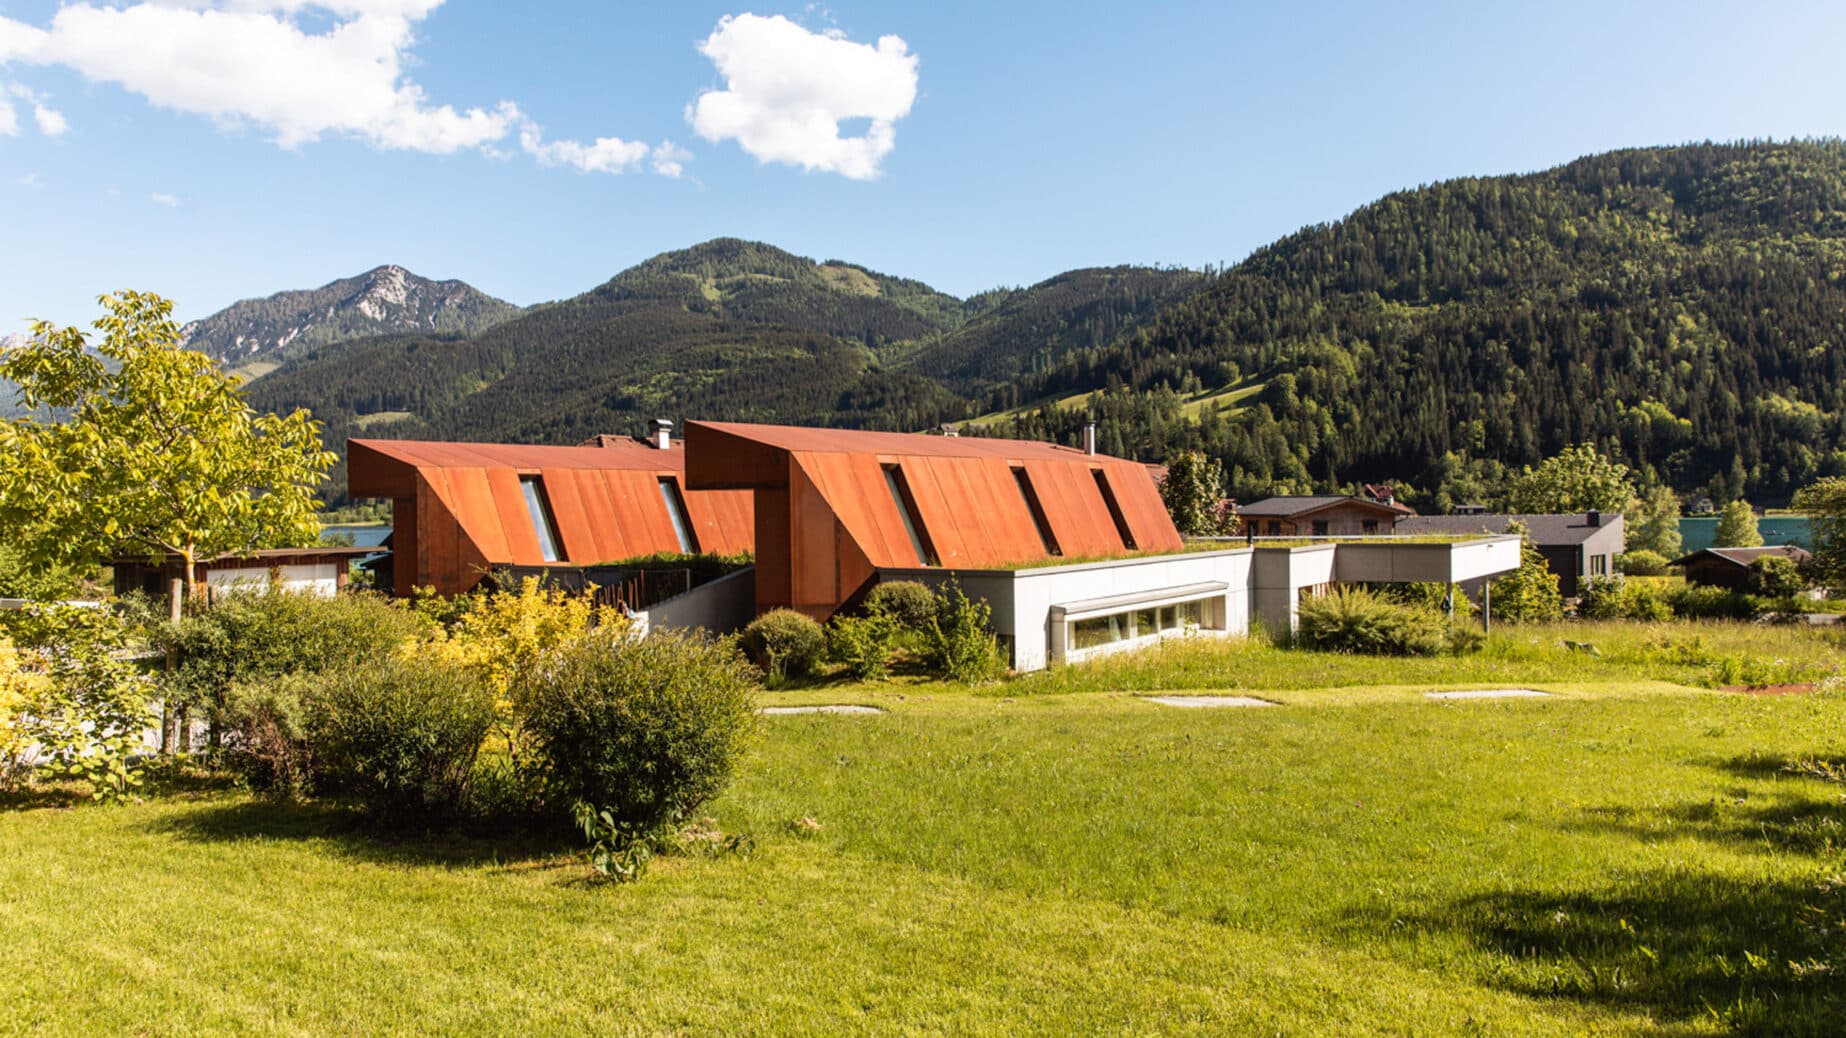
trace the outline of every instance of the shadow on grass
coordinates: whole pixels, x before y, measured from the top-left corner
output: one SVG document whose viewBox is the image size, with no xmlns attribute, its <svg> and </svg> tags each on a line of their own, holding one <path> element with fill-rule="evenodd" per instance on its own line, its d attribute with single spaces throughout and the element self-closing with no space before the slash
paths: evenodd
<svg viewBox="0 0 1846 1038">
<path fill-rule="evenodd" d="M 1846 1035 L 1846 839 L 1846 810 L 1836 790 L 1804 784 L 1767 789 L 1751 782 L 1707 802 L 1631 811 L 1591 811 L 1581 826 L 1650 841 L 1686 837 L 1774 855 L 1778 876 L 1767 879 L 1688 866 L 1617 872 L 1591 890 L 1516 889 L 1479 894 L 1417 916 L 1385 919 L 1373 914 L 1362 923 L 1386 931 L 1457 934 L 1488 955 L 1485 981 L 1532 996 L 1572 999 L 1641 1015 L 1676 1029 L 1706 1022 L 1743 1035 Z M 1782 763 L 1752 757 L 1710 764 L 1713 769 L 1743 779 L 1764 780 L 1783 773 Z"/>
<path fill-rule="evenodd" d="M 1491 956 L 1486 981 L 1532 996 L 1573 999 L 1683 1025 L 1710 1018 L 1741 1034 L 1838 1036 L 1846 1031 L 1846 899 L 1837 883 L 1821 880 L 1752 883 L 1709 873 L 1664 870 L 1623 877 L 1608 889 L 1591 892 L 1507 891 L 1467 898 L 1427 917 L 1400 921 L 1418 929 L 1460 933 Z"/>
<path fill-rule="evenodd" d="M 496 864 L 512 872 L 556 864 L 561 858 L 575 854 L 580 848 L 562 829 L 528 822 L 493 823 L 480 821 L 449 827 L 388 827 L 351 809 L 322 803 L 280 802 L 258 799 L 211 804 L 156 819 L 148 824 L 149 831 L 200 842 L 297 841 L 317 843 L 343 856 L 374 863 L 455 868 L 473 868 Z"/>
</svg>

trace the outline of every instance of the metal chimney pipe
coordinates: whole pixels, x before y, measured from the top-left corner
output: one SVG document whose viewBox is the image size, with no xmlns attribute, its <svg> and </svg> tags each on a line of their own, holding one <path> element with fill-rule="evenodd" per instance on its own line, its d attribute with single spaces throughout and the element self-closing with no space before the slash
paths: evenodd
<svg viewBox="0 0 1846 1038">
<path fill-rule="evenodd" d="M 1085 425 L 1084 432 L 1084 451 L 1086 455 L 1093 456 L 1097 453 L 1097 445 L 1096 440 L 1097 426 L 1095 422 L 1090 422 Z"/>
<path fill-rule="evenodd" d="M 658 449 L 665 450 L 670 448 L 673 422 L 663 418 L 657 418 L 652 421 L 652 444 Z"/>
</svg>

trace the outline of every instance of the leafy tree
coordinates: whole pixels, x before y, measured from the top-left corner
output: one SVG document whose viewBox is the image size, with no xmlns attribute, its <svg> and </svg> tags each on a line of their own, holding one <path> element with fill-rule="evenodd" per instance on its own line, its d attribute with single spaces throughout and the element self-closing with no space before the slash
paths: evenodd
<svg viewBox="0 0 1846 1038">
<path fill-rule="evenodd" d="M 1828 476 L 1802 489 L 1793 498 L 1793 509 L 1809 516 L 1813 545 L 1813 569 L 1817 582 L 1835 588 L 1846 587 L 1846 478 Z"/>
<path fill-rule="evenodd" d="M 1522 535 L 1521 563 L 1518 569 L 1492 582 L 1490 586 L 1492 616 L 1512 622 L 1534 622 L 1556 620 L 1562 617 L 1563 606 L 1558 579 L 1534 544 L 1526 535 L 1528 530 L 1522 523 L 1514 522 L 1508 526 L 1507 532 Z"/>
<path fill-rule="evenodd" d="M 1229 532 L 1220 528 L 1220 504 L 1224 496 L 1224 475 L 1221 463 L 1194 449 L 1171 454 L 1167 460 L 1167 474 L 1160 486 L 1161 495 L 1179 531 L 1187 535 L 1217 535 Z"/>
<path fill-rule="evenodd" d="M 148 293 L 122 292 L 99 299 L 107 314 L 93 324 L 101 337 L 92 350 L 86 332 L 37 321 L 30 341 L 0 357 L 0 375 L 17 382 L 19 400 L 34 413 L 0 423 L 0 522 L 31 567 L 94 563 L 117 554 L 176 555 L 184 561 L 188 592 L 198 593 L 198 564 L 220 554 L 315 541 L 319 535 L 314 491 L 336 458 L 322 446 L 318 424 L 302 409 L 285 416 L 255 413 L 239 392 L 239 382 L 202 354 L 182 348 L 169 301 Z M 45 420 L 41 408 L 65 420 Z"/>
<path fill-rule="evenodd" d="M 1604 455 L 1591 444 L 1581 443 L 1567 448 L 1535 467 L 1529 467 L 1515 480 L 1509 493 L 1509 509 L 1516 513 L 1551 514 L 1599 510 L 1612 513 L 1624 510 L 1636 495 L 1633 480 L 1627 466 Z"/>
<path fill-rule="evenodd" d="M 1722 510 L 1714 534 L 1713 547 L 1750 547 L 1759 546 L 1763 543 L 1755 514 L 1747 501 L 1740 498 L 1727 503 Z"/>
<path fill-rule="evenodd" d="M 1782 556 L 1768 555 L 1752 561 L 1745 583 L 1745 589 L 1748 593 L 1766 598 L 1781 599 L 1792 598 L 1806 589 L 1807 584 L 1794 561 Z"/>
<path fill-rule="evenodd" d="M 1626 547 L 1629 552 L 1645 551 L 1655 553 L 1668 561 L 1681 555 L 1683 541 L 1679 529 L 1681 506 L 1678 496 L 1665 484 L 1658 484 L 1640 496 L 1634 520 L 1628 527 Z"/>
</svg>

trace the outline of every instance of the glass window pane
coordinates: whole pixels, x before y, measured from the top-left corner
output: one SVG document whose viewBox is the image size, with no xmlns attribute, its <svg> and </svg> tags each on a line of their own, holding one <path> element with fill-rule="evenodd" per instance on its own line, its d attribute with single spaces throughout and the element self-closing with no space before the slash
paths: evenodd
<svg viewBox="0 0 1846 1038">
<path fill-rule="evenodd" d="M 660 490 L 672 523 L 681 552 L 690 554 L 698 551 L 683 499 L 674 480 L 669 477 L 661 477 L 658 482 Z"/>
<path fill-rule="evenodd" d="M 521 476 L 521 485 L 540 550 L 542 559 L 547 562 L 556 562 L 562 560 L 555 522 L 538 476 Z"/>
</svg>

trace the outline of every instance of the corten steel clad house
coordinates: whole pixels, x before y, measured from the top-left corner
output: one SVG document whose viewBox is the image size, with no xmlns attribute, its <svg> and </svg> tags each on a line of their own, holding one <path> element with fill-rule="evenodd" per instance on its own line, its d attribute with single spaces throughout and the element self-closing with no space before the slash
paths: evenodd
<svg viewBox="0 0 1846 1038">
<path fill-rule="evenodd" d="M 1275 625 L 1292 626 L 1301 595 L 1341 580 L 1465 580 L 1517 567 L 1517 538 L 1494 538 L 1467 544 L 1392 544 L 1186 550 L 1145 466 L 1083 450 L 1030 441 L 693 422 L 687 425 L 688 486 L 695 491 L 749 489 L 755 494 L 757 611 L 789 606 L 821 619 L 852 605 L 879 579 L 909 579 L 938 584 L 951 580 L 991 605 L 993 624 L 1017 670 L 1032 670 L 1182 635 L 1244 634 L 1254 614 Z"/>
<path fill-rule="evenodd" d="M 473 588 L 491 568 L 502 566 L 565 568 L 598 564 L 662 552 L 737 553 L 753 549 L 752 501 L 749 492 L 691 492 L 684 487 L 685 450 L 658 427 L 650 443 L 619 437 L 599 437 L 592 446 L 562 447 L 414 441 L 350 440 L 348 456 L 350 496 L 393 499 L 393 591 L 401 596 L 427 585 L 444 594 L 458 594 Z"/>
<path fill-rule="evenodd" d="M 1145 465 L 1043 442 L 692 421 L 687 428 L 688 486 L 698 491 L 747 488 L 756 495 L 756 611 L 788 606 L 823 620 L 856 602 L 878 579 L 955 580 L 972 597 L 984 598 L 1014 667 L 1026 670 L 1180 632 L 1242 630 L 1242 598 L 1232 604 L 1229 590 L 1248 574 L 1247 552 L 1178 553 L 1185 547 Z"/>
<path fill-rule="evenodd" d="M 756 594 L 759 610 L 789 606 L 824 620 L 862 594 L 880 570 L 934 568 L 965 570 L 1177 550 L 1184 546 L 1145 465 L 1040 442 L 692 421 L 687 428 L 688 486 L 696 490 L 747 489 L 755 493 L 757 560 Z"/>
</svg>

